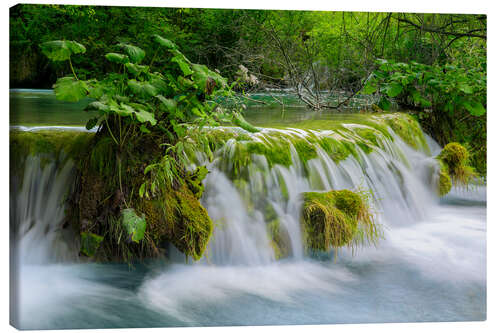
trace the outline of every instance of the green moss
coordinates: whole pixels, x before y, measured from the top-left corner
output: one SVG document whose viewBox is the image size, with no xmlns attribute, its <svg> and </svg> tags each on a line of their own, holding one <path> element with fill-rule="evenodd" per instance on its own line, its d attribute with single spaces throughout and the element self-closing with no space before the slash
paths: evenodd
<svg viewBox="0 0 500 333">
<path fill-rule="evenodd" d="M 357 145 L 362 149 L 365 154 L 368 154 L 372 152 L 373 150 L 373 148 L 367 144 L 363 142 L 358 142 Z"/>
<path fill-rule="evenodd" d="M 182 252 L 188 256 L 192 256 L 194 260 L 199 260 L 202 256 L 209 242 L 213 229 L 213 224 L 205 209 L 191 192 L 185 188 L 181 188 L 179 191 L 175 191 L 175 196 L 177 200 L 176 211 L 177 217 L 173 233 L 173 237 L 170 241 Z"/>
<path fill-rule="evenodd" d="M 317 153 L 316 148 L 308 141 L 304 139 L 298 139 L 293 141 L 293 144 L 296 150 L 300 160 L 304 163 L 305 163 L 309 160 L 316 158 L 318 156 Z"/>
<path fill-rule="evenodd" d="M 345 144 L 331 137 L 325 136 L 318 140 L 319 146 L 337 163 L 345 159 L 351 154 L 350 150 L 346 148 Z"/>
<path fill-rule="evenodd" d="M 441 163 L 441 171 L 447 173 L 453 182 L 459 185 L 468 186 L 477 175 L 474 169 L 469 164 L 469 153 L 467 149 L 460 144 L 455 142 L 453 142 L 446 145 L 438 156 L 437 158 Z"/>
<path fill-rule="evenodd" d="M 284 201 L 288 201 L 289 199 L 289 191 L 286 183 L 284 177 L 280 174 L 279 173 L 278 179 L 281 195 Z"/>
<path fill-rule="evenodd" d="M 302 214 L 302 219 L 307 249 L 315 251 L 326 251 L 332 248 L 338 248 L 344 246 L 353 246 L 365 243 L 375 243 L 382 235 L 380 228 L 375 222 L 372 215 L 369 211 L 367 195 L 361 192 L 354 192 L 347 190 L 339 190 L 341 191 L 319 192 L 309 192 L 303 193 L 304 203 Z"/>
<path fill-rule="evenodd" d="M 260 130 L 249 123 L 248 123 L 240 113 L 237 113 L 233 112 L 232 118 L 232 122 L 238 126 L 248 131 L 248 132 L 255 133 L 259 132 Z"/>
<path fill-rule="evenodd" d="M 413 148 L 417 150 L 422 150 L 427 153 L 430 153 L 430 150 L 428 146 L 422 131 L 417 121 L 409 115 L 401 113 L 394 113 L 392 114 L 386 114 L 381 117 L 403 141 Z"/>
<path fill-rule="evenodd" d="M 90 163 L 89 165 L 92 170 L 98 173 L 105 175 L 110 175 L 115 169 L 116 160 L 115 156 L 116 152 L 115 144 L 110 137 L 104 137 L 99 140 L 95 143 L 93 148 L 90 154 Z"/>
<path fill-rule="evenodd" d="M 37 156 L 41 158 L 42 168 L 49 162 L 63 163 L 69 159 L 78 160 L 84 153 L 93 137 L 92 133 L 57 130 L 43 131 L 22 131 L 12 130 L 9 137 L 10 143 L 10 170 L 13 175 L 17 175 L 24 171 L 26 156 Z"/>
<path fill-rule="evenodd" d="M 460 144 L 456 142 L 452 142 L 447 144 L 443 149 L 439 155 L 439 157 L 450 169 L 452 171 L 458 167 L 466 164 L 468 160 L 469 156 L 467 149 Z"/>
<path fill-rule="evenodd" d="M 196 197 L 197 199 L 201 198 L 204 191 L 204 187 L 202 183 L 202 182 L 208 174 L 208 170 L 205 165 L 200 167 L 197 167 L 193 172 L 188 174 L 185 179 L 188 186 L 191 191 Z"/>
<path fill-rule="evenodd" d="M 82 232 L 80 236 L 81 236 L 81 245 L 80 252 L 84 255 L 88 257 L 94 257 L 94 256 L 99 248 L 103 240 L 103 236 L 97 235 L 93 233 L 89 232 Z"/>
<path fill-rule="evenodd" d="M 345 189 L 341 190 L 335 192 L 335 206 L 350 217 L 356 218 L 361 209 L 363 205 L 362 197 L 357 193 Z"/>
<path fill-rule="evenodd" d="M 446 195 L 451 189 L 452 187 L 451 179 L 448 173 L 445 169 L 441 169 L 439 173 L 439 195 L 442 196 Z"/>
<path fill-rule="evenodd" d="M 379 145 L 377 136 L 374 132 L 374 129 L 370 128 L 355 128 L 354 130 L 356 134 L 363 138 L 363 139 L 367 140 L 373 144 L 374 146 L 378 146 Z"/>
</svg>

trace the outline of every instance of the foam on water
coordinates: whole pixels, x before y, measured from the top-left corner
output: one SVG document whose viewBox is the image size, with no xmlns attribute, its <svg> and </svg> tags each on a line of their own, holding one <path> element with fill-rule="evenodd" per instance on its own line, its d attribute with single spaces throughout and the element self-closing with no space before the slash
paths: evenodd
<svg viewBox="0 0 500 333">
<path fill-rule="evenodd" d="M 291 144 L 292 166 L 270 165 L 263 156 L 253 155 L 247 171 L 250 177 L 243 185 L 232 181 L 228 167 L 229 150 L 221 149 L 210 164 L 202 202 L 216 225 L 206 256 L 197 264 L 172 264 L 133 271 L 124 266 L 77 263 L 78 245 L 67 241 L 68 235 L 60 228 L 64 215 L 63 199 L 72 186 L 73 168 L 71 163 L 56 168 L 55 164 L 42 165 L 38 157 L 28 157 L 22 184 L 11 193 L 11 218 L 14 260 L 11 269 L 14 279 L 11 302 L 12 320 L 19 328 L 80 328 L 209 325 L 299 324 L 451 320 L 484 320 L 486 311 L 486 189 L 482 187 L 467 191 L 455 189 L 444 198 L 438 199 L 435 189 L 436 164 L 432 156 L 439 153 L 439 147 L 429 140 L 432 155 L 412 149 L 393 133 L 395 141 L 385 139 L 369 153 L 357 149 L 359 158 L 349 157 L 337 164 L 319 146 L 315 147 L 318 157 L 303 163 Z M 385 237 L 378 245 L 358 249 L 354 258 L 349 250 L 340 250 L 337 264 L 327 256 L 325 261 L 309 259 L 303 250 L 300 225 L 301 192 L 344 188 L 370 190 L 374 196 L 373 204 L 378 222 L 384 226 Z M 263 202 L 270 203 L 289 236 L 292 250 L 290 259 L 276 261 L 268 239 Z M 306 136 L 312 133 L 288 129 L 287 134 Z M 316 131 L 313 135 L 337 135 Z"/>
</svg>

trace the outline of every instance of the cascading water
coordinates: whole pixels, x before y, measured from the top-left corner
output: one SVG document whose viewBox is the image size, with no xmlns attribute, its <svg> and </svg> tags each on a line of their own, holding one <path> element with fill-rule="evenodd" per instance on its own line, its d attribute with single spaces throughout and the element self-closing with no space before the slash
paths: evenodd
<svg viewBox="0 0 500 333">
<path fill-rule="evenodd" d="M 339 131 L 266 130 L 254 135 L 249 141 L 237 142 L 231 139 L 215 156 L 214 162 L 209 165 L 210 172 L 205 183 L 206 191 L 202 202 L 213 219 L 219 223 L 209 248 L 209 257 L 212 262 L 219 264 L 242 264 L 247 265 L 266 264 L 272 261 L 273 253 L 266 230 L 266 210 L 272 210 L 285 229 L 291 244 L 291 257 L 298 259 L 303 258 L 303 247 L 300 224 L 301 208 L 301 192 L 322 191 L 345 189 L 363 189 L 372 193 L 374 199 L 372 203 L 379 219 L 383 215 L 383 224 L 387 227 L 397 227 L 411 224 L 425 217 L 426 211 L 437 205 L 436 180 L 432 177 L 438 172 L 438 165 L 434 158 L 422 152 L 415 151 L 404 143 L 394 132 L 390 133 L 394 141 L 379 133 L 376 144 L 364 140 L 348 128 L 360 125 L 348 125 L 341 131 L 344 140 L 359 141 L 370 144 L 370 153 L 355 145 L 355 153 L 337 163 L 318 145 L 313 146 L 318 156 L 303 163 L 294 147 L 294 140 L 302 140 L 317 141 L 322 138 L 338 139 Z M 248 175 L 244 180 L 237 178 L 233 183 L 230 178 L 234 168 L 236 145 L 246 145 L 250 142 L 263 142 L 270 136 L 287 138 L 292 162 L 291 166 L 275 165 L 270 167 L 264 155 L 254 154 L 250 156 L 251 161 L 244 170 L 236 171 L 241 175 Z M 200 163 L 207 160 L 199 155 Z"/>
<path fill-rule="evenodd" d="M 438 166 L 432 156 L 439 152 L 439 147 L 427 137 L 430 152 L 409 146 L 389 126 L 385 132 L 365 124 L 345 124 L 333 130 L 266 129 L 256 134 L 245 133 L 245 140 L 230 139 L 221 146 L 210 162 L 205 154 L 197 152 L 197 163 L 207 164 L 210 172 L 206 179 L 202 202 L 216 226 L 205 256 L 199 263 L 144 267 L 129 271 L 128 267 L 105 264 L 77 263 L 78 245 L 64 240 L 70 238 L 61 227 L 64 216 L 63 199 L 72 186 L 72 164 L 43 164 L 39 157 L 27 157 L 22 185 L 16 183 L 11 193 L 11 229 L 14 259 L 13 270 L 19 284 L 13 286 L 13 322 L 20 328 L 76 328 L 215 325 L 299 324 L 455 320 L 481 320 L 485 318 L 485 201 L 484 188 L 466 192 L 456 189 L 440 200 L 436 188 Z M 300 223 L 301 193 L 345 188 L 370 191 L 377 222 L 384 227 L 385 235 L 377 247 L 369 246 L 359 249 L 353 258 L 349 249 L 341 250 L 338 262 L 310 259 L 304 250 Z M 286 232 L 290 252 L 286 259 L 278 260 L 269 239 L 268 223 L 276 218 Z M 278 163 L 279 159 L 249 148 L 248 143 L 261 143 L 282 151 L 286 163 Z M 327 138 L 342 142 L 349 152 L 337 159 L 323 143 Z M 370 140 L 360 133 L 366 129 L 376 136 Z M 304 143 L 311 156 L 304 158 Z"/>
</svg>

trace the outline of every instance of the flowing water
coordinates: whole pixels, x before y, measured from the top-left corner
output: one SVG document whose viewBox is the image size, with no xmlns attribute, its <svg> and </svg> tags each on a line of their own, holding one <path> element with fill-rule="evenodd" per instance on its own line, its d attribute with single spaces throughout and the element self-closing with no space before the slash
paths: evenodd
<svg viewBox="0 0 500 333">
<path fill-rule="evenodd" d="M 198 263 L 186 263 L 183 255 L 170 248 L 168 263 L 151 261 L 130 268 L 126 265 L 85 263 L 78 260 L 78 250 L 71 246 L 72 235 L 60 228 L 65 214 L 62 204 L 73 183 L 74 171 L 71 163 L 44 163 L 41 156 L 28 156 L 21 182 L 14 183 L 11 189 L 10 212 L 12 259 L 11 314 L 13 324 L 24 329 L 185 326 L 360 323 L 432 321 L 473 321 L 486 319 L 486 187 L 467 190 L 455 188 L 442 199 L 435 194 L 436 164 L 433 158 L 441 148 L 427 136 L 430 153 L 410 147 L 392 132 L 393 142 L 382 135 L 369 153 L 359 148 L 356 155 L 336 163 L 317 145 L 317 158 L 302 162 L 297 151 L 290 145 L 292 164 L 270 166 L 264 156 L 252 155 L 246 171 L 249 176 L 244 183 L 230 176 L 239 142 L 229 140 L 208 165 L 210 172 L 205 181 L 205 191 L 202 202 L 217 226 L 204 258 Z M 361 188 L 371 191 L 377 222 L 383 226 L 384 238 L 378 245 L 357 248 L 353 257 L 350 249 L 341 249 L 335 263 L 330 252 L 311 258 L 303 249 L 299 220 L 302 191 Z M 11 124 L 29 130 L 38 125 L 81 126 L 86 119 L 54 101 L 51 93 L 11 92 Z M 280 125 L 281 129 L 267 129 L 251 136 L 253 140 L 262 140 L 277 133 L 291 138 L 305 136 L 337 136 L 336 132 L 322 130 L 308 131 L 284 128 L 308 121 L 343 120 L 348 139 L 356 125 L 356 116 L 330 113 L 314 114 L 298 109 L 287 110 L 258 108 L 247 112 L 247 119 L 256 125 Z M 277 261 L 266 232 L 266 209 L 270 204 L 289 237 L 291 256 Z M 37 108 L 44 117 L 39 123 L 36 118 Z M 206 157 L 200 153 L 197 162 L 206 162 Z M 25 114 L 23 105 L 34 103 Z"/>
</svg>

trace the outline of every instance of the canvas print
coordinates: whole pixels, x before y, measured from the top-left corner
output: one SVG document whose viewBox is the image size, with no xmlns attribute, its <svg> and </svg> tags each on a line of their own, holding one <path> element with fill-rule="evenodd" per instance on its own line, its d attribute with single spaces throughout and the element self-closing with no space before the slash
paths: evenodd
<svg viewBox="0 0 500 333">
<path fill-rule="evenodd" d="M 10 321 L 18 329 L 72 329 L 213 326 L 469 321 L 486 320 L 486 14 L 456 14 L 123 7 L 18 4 L 10 9 Z"/>
</svg>

